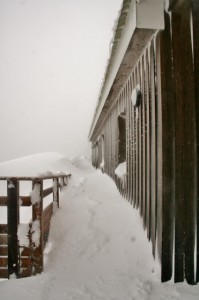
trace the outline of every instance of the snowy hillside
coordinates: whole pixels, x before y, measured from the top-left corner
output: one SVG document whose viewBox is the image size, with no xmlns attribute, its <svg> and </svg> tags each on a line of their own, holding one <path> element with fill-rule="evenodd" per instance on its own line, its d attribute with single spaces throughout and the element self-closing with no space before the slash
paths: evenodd
<svg viewBox="0 0 199 300">
<path fill-rule="evenodd" d="M 0 281 L 0 300 L 12 299 L 19 300 L 23 299 L 34 300 L 112 300 L 159 300 L 164 299 L 171 300 L 197 300 L 199 293 L 199 286 L 189 286 L 185 283 L 175 285 L 171 283 L 161 284 L 159 278 L 159 264 L 153 260 L 151 253 L 151 246 L 146 237 L 138 211 L 134 210 L 119 194 L 113 182 L 109 177 L 94 169 L 85 158 L 68 159 L 58 154 L 42 154 L 0 164 L 0 176 L 10 175 L 33 175 L 42 172 L 51 171 L 55 172 L 59 171 L 70 172 L 72 177 L 67 188 L 61 193 L 60 206 L 53 216 L 50 235 L 45 254 L 45 261 L 44 272 L 38 276 L 19 280 L 13 279 Z"/>
</svg>

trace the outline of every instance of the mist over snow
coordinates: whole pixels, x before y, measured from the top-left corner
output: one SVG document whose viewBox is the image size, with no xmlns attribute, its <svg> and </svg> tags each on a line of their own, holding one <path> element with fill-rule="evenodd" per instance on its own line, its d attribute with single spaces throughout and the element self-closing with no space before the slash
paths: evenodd
<svg viewBox="0 0 199 300">
<path fill-rule="evenodd" d="M 104 73 L 107 60 L 109 56 L 109 45 L 113 34 L 112 29 L 122 2 L 122 0 L 24 0 L 0 0 L 0 130 L 0 138 L 1 144 L 0 161 L 7 160 L 36 153 L 53 151 L 73 155 L 89 152 L 89 145 L 87 139 L 89 129 Z"/>
</svg>

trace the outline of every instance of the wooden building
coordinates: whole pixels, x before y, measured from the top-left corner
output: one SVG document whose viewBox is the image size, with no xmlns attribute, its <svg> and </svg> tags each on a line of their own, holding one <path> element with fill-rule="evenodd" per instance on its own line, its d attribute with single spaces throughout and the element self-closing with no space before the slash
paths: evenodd
<svg viewBox="0 0 199 300">
<path fill-rule="evenodd" d="M 92 163 L 96 168 L 100 168 L 114 180 L 123 196 L 136 208 L 140 211 L 143 221 L 143 225 L 152 244 L 153 255 L 159 257 L 162 270 L 162 282 L 174 278 L 175 283 L 185 280 L 190 284 L 196 284 L 199 280 L 199 147 L 199 0 L 124 0 L 118 18 L 113 39 L 110 57 L 89 134 L 89 138 L 92 143 Z"/>
</svg>

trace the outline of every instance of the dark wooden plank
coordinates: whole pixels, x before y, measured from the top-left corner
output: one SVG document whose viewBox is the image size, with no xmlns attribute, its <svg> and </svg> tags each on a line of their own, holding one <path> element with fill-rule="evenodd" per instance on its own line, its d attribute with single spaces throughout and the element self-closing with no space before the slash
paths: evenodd
<svg viewBox="0 0 199 300">
<path fill-rule="evenodd" d="M 157 165 L 156 161 L 157 157 L 156 134 L 157 130 L 156 125 L 157 127 L 156 105 L 156 100 L 155 79 L 155 61 L 154 40 L 152 40 L 150 48 L 150 88 L 151 94 L 150 92 L 151 100 L 151 239 L 152 243 L 153 255 L 155 258 L 156 238 L 156 230 L 157 204 Z"/>
<path fill-rule="evenodd" d="M 31 197 L 29 196 L 20 196 L 20 206 L 31 206 L 32 205 L 31 201 Z"/>
<path fill-rule="evenodd" d="M 193 0 L 192 3 L 192 9 L 193 29 L 193 43 L 194 63 L 194 74 L 195 92 L 195 96 L 196 102 L 195 100 L 196 108 L 196 114 L 198 117 L 199 113 L 199 37 L 199 1 L 197 0 Z M 198 284 L 199 280 L 199 183 L 197 183 L 197 235 L 197 260 L 196 281 Z M 199 141 L 199 118 L 196 118 L 197 134 L 197 141 Z M 197 176 L 199 176 L 199 161 L 197 161 Z M 199 143 L 197 143 L 197 157 L 199 157 Z"/>
<path fill-rule="evenodd" d="M 0 266 L 1 268 L 6 267 L 8 267 L 8 258 L 6 257 L 0 257 Z"/>
<path fill-rule="evenodd" d="M 129 173 L 130 167 L 130 133 L 129 135 L 130 127 L 129 129 L 130 124 L 129 117 L 130 119 L 129 112 L 129 107 L 128 90 L 128 85 L 125 86 L 125 90 L 126 114 L 126 158 L 127 176 L 127 197 L 126 197 L 129 202 L 130 196 L 130 171 Z"/>
<path fill-rule="evenodd" d="M 175 85 L 177 107 L 176 130 L 177 137 L 176 140 L 176 164 L 178 168 L 176 171 L 176 200 L 176 246 L 176 258 L 175 271 L 176 269 L 175 282 L 183 281 L 184 277 L 185 276 L 188 283 L 193 284 L 195 283 L 195 273 L 194 269 L 195 259 L 195 239 L 196 217 L 197 181 L 196 169 L 197 159 L 196 136 L 196 115 L 194 87 L 194 80 L 192 54 L 192 48 L 190 28 L 190 10 L 185 10 L 182 15 L 178 14 L 173 14 L 173 31 L 176 38 L 173 42 L 174 63 Z M 179 166 L 181 171 L 179 174 Z"/>
<path fill-rule="evenodd" d="M 135 111 L 136 115 L 135 117 L 136 133 L 136 175 L 135 173 L 136 179 L 136 208 L 140 207 L 139 206 L 139 111 L 137 107 L 136 107 Z M 138 79 L 138 68 L 136 65 L 135 72 L 135 79 L 136 87 L 139 82 Z"/>
<path fill-rule="evenodd" d="M 17 235 L 19 220 L 19 184 L 18 180 L 14 179 L 11 179 L 7 181 L 7 199 L 8 214 L 7 212 L 8 224 L 8 272 L 9 276 L 14 273 L 18 276 L 19 267 L 18 264 L 18 239 Z"/>
<path fill-rule="evenodd" d="M 151 237 L 151 145 L 151 119 L 150 98 L 149 77 L 149 52 L 147 48 L 146 53 L 146 176 L 147 180 L 146 185 L 146 220 L 147 234 L 149 241 Z"/>
<path fill-rule="evenodd" d="M 158 97 L 159 97 L 158 102 L 161 102 L 161 106 L 162 112 L 158 111 L 161 115 L 162 138 L 161 159 L 158 163 L 162 173 L 162 180 L 161 185 L 162 191 L 159 199 L 162 212 L 162 220 L 157 220 L 161 222 L 161 235 L 162 247 L 161 251 L 162 273 L 161 278 L 163 282 L 171 279 L 173 267 L 172 260 L 173 262 L 173 240 L 174 206 L 175 192 L 174 188 L 175 180 L 174 174 L 175 164 L 175 155 L 174 157 L 175 149 L 175 104 L 173 84 L 172 69 L 171 39 L 170 32 L 170 22 L 169 15 L 165 13 L 165 30 L 160 33 L 160 62 L 157 62 L 159 70 L 159 76 L 158 81 L 161 86 Z"/>
<path fill-rule="evenodd" d="M 8 243 L 8 238 L 7 234 L 3 234 L 5 235 L 0 235 L 0 245 L 7 245 Z"/>
<path fill-rule="evenodd" d="M 20 268 L 25 268 L 23 267 L 27 268 L 31 267 L 32 263 L 30 258 L 28 257 L 21 257 L 20 260 Z"/>
<path fill-rule="evenodd" d="M 195 103 L 196 103 L 194 87 L 194 81 L 192 49 L 192 39 L 190 29 L 190 9 L 186 9 L 183 14 L 181 20 L 181 33 L 182 47 L 181 51 L 183 56 L 183 60 L 181 64 L 183 63 L 182 74 L 182 79 L 184 108 L 184 151 L 183 155 L 184 161 L 184 173 L 185 203 L 186 218 L 185 227 L 185 276 L 188 283 L 193 285 L 195 282 L 195 273 L 194 269 L 195 261 L 195 239 L 196 217 L 197 182 L 197 172 L 196 174 L 197 157 L 196 124 L 196 110 Z"/>
<path fill-rule="evenodd" d="M 163 163 L 163 144 L 162 125 L 163 127 L 162 120 L 162 104 L 161 97 L 162 99 L 161 82 L 161 66 L 160 61 L 161 63 L 160 48 L 160 37 L 161 33 L 160 31 L 157 35 L 156 40 L 156 55 L 157 77 L 157 95 L 158 99 L 157 104 L 157 188 L 157 197 L 158 201 L 157 210 L 157 249 L 158 253 L 156 255 L 160 260 L 161 263 L 162 259 L 162 208 L 163 192 L 162 194 L 163 188 L 163 178 L 162 174 L 163 168 L 162 169 Z"/>
<path fill-rule="evenodd" d="M 182 70 L 181 71 L 182 66 L 181 61 L 183 58 L 181 49 L 182 45 L 181 35 L 179 29 L 181 25 L 181 16 L 173 13 L 172 18 L 172 30 L 175 37 L 173 40 L 174 67 L 175 99 L 176 97 L 176 124 L 175 153 L 176 157 L 175 170 L 176 175 L 175 176 L 175 236 L 175 282 L 180 282 L 184 280 L 184 271 L 185 267 L 184 264 L 185 242 L 184 234 L 185 230 L 185 201 L 184 188 L 183 171 L 183 165 L 184 161 L 183 157 L 184 149 L 184 133 L 183 135 L 184 127 L 184 102 L 182 101 L 183 97 L 183 91 L 181 82 Z"/>
<path fill-rule="evenodd" d="M 43 221 L 47 220 L 45 219 L 50 219 L 52 215 L 53 211 L 53 203 L 50 203 L 43 211 Z"/>
<path fill-rule="evenodd" d="M 129 136 L 129 141 L 130 161 L 129 172 L 130 180 L 129 178 L 130 190 L 130 198 L 129 200 L 132 205 L 133 193 L 133 182 L 132 171 L 133 159 L 132 140 L 133 136 L 132 129 L 132 103 L 131 99 L 132 87 L 132 76 L 130 76 L 129 81 L 129 125 L 130 129 Z"/>
<path fill-rule="evenodd" d="M 142 169 L 143 175 L 143 180 L 142 184 L 143 194 L 143 214 L 142 212 L 143 218 L 143 222 L 144 230 L 146 227 L 146 184 L 147 180 L 146 175 L 146 140 L 147 136 L 146 132 L 146 54 L 145 52 L 142 58 L 142 100 L 143 104 L 142 109 L 143 129 L 143 171 Z"/>
<path fill-rule="evenodd" d="M 7 234 L 8 230 L 8 228 L 7 224 L 0 224 L 0 234 Z"/>
<path fill-rule="evenodd" d="M 136 203 L 136 110 L 134 106 L 132 106 L 132 165 L 133 163 L 132 170 L 132 185 L 133 189 L 132 196 L 133 200 L 132 198 L 133 207 L 135 207 Z M 136 88 L 135 87 L 135 74 L 133 71 L 132 78 L 132 89 Z"/>
<path fill-rule="evenodd" d="M 0 278 L 8 278 L 8 269 L 7 268 L 3 269 L 5 268 L 0 268 Z"/>
<path fill-rule="evenodd" d="M 139 145 L 139 168 L 138 166 L 139 172 L 139 185 L 138 190 L 139 190 L 138 194 L 139 204 L 139 208 L 141 216 L 142 216 L 142 211 L 143 207 L 142 200 L 143 202 L 142 193 L 142 179 L 143 173 L 142 165 L 143 161 L 142 156 L 142 147 L 143 147 L 142 143 L 142 139 L 143 131 L 142 133 L 143 128 L 142 123 L 142 108 L 143 104 L 141 100 L 140 106 L 138 108 L 138 117 L 139 131 L 138 135 Z M 142 86 L 141 81 L 141 71 L 142 67 L 141 65 L 141 61 L 139 61 L 138 64 L 138 83 L 140 87 Z"/>
<path fill-rule="evenodd" d="M 28 256 L 31 256 L 32 250 L 31 248 L 25 247 L 20 247 L 20 255 L 21 257 L 26 256 L 24 257 Z"/>
<path fill-rule="evenodd" d="M 0 256 L 7 256 L 8 254 L 8 247 L 6 246 L 0 246 Z"/>
<path fill-rule="evenodd" d="M 45 188 L 47 189 L 43 190 L 43 198 L 46 197 L 52 193 L 53 193 L 53 187 L 48 187 L 50 188 Z M 53 179 L 53 181 L 55 180 L 59 180 L 57 179 Z M 62 180 L 63 180 L 63 179 L 62 178 Z"/>
<path fill-rule="evenodd" d="M 7 196 L 0 196 L 0 206 L 7 206 Z"/>
<path fill-rule="evenodd" d="M 23 278 L 30 277 L 32 274 L 31 268 L 21 268 L 20 271 L 20 278 Z"/>
</svg>

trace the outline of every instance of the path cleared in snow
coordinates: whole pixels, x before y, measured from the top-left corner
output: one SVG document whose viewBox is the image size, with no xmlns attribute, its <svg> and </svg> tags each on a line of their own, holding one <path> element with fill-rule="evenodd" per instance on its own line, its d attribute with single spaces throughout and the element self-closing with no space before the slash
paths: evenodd
<svg viewBox="0 0 199 300">
<path fill-rule="evenodd" d="M 112 180 L 106 175 L 102 174 L 99 170 L 95 170 L 85 158 L 79 158 L 70 160 L 58 157 L 57 163 L 60 167 L 60 162 L 72 173 L 72 177 L 67 188 L 61 193 L 60 206 L 53 215 L 49 240 L 45 253 L 45 268 L 43 274 L 33 277 L 19 280 L 15 279 L 0 282 L 0 299 L 5 300 L 13 298 L 17 300 L 21 299 L 38 300 L 129 300 L 155 300 L 168 299 L 177 300 L 198 299 L 199 291 L 199 286 L 191 287 L 185 283 L 177 284 L 168 283 L 161 284 L 159 278 L 159 266 L 153 259 L 151 253 L 151 246 L 146 237 L 138 211 L 134 210 L 129 203 L 120 196 Z"/>
</svg>

